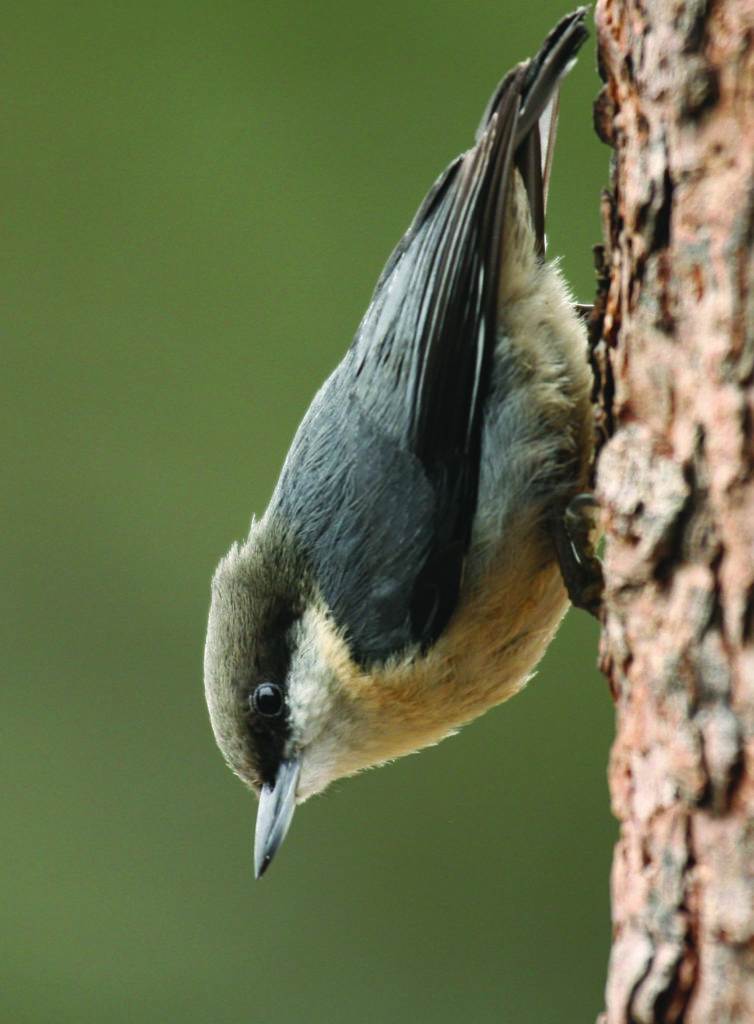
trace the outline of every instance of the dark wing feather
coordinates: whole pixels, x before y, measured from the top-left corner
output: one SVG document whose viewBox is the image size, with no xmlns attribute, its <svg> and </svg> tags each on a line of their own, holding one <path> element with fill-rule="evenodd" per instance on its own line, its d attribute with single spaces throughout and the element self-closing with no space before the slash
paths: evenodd
<svg viewBox="0 0 754 1024">
<path fill-rule="evenodd" d="M 482 413 L 497 328 L 497 294 L 500 271 L 502 226 L 520 99 L 521 67 L 514 74 L 478 144 L 447 170 L 428 198 L 381 281 L 349 355 L 357 395 L 366 413 L 390 440 L 419 460 L 434 495 L 432 542 L 413 583 L 408 612 L 411 640 L 427 646 L 440 634 L 455 606 L 476 503 Z"/>
<path fill-rule="evenodd" d="M 310 409 L 291 450 L 275 498 L 281 512 L 293 522 L 328 602 L 361 662 L 381 661 L 410 644 L 430 645 L 440 634 L 455 608 L 476 505 L 482 422 L 498 322 L 497 296 L 502 256 L 503 218 L 514 161 L 523 171 L 538 237 L 544 238 L 544 188 L 548 145 L 542 146 L 537 122 L 556 94 L 557 84 L 586 35 L 582 10 L 564 19 L 551 33 L 537 57 L 518 66 L 503 79 L 485 113 L 475 146 L 452 164 L 436 182 L 386 266 L 350 350 Z"/>
</svg>

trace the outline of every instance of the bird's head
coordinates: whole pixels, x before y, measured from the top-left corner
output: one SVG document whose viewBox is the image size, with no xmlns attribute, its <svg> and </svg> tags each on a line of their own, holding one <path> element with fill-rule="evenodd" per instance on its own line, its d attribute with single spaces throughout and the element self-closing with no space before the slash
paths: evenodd
<svg viewBox="0 0 754 1024">
<path fill-rule="evenodd" d="M 204 665 L 206 698 L 215 738 L 230 768 L 259 796 L 255 843 L 255 870 L 258 878 L 266 869 L 288 830 L 296 805 L 326 788 L 331 781 L 437 741 L 450 730 L 445 722 L 435 722 L 421 696 L 416 673 L 416 652 L 407 652 L 390 664 L 367 670 L 353 662 L 346 638 L 336 625 L 291 538 L 264 520 L 254 524 L 247 542 L 233 546 L 216 571 L 213 582 Z"/>
</svg>

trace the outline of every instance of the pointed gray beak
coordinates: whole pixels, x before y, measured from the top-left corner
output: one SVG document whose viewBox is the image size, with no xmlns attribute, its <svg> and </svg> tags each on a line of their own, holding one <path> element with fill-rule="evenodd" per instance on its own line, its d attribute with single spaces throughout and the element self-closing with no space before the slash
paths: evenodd
<svg viewBox="0 0 754 1024">
<path fill-rule="evenodd" d="M 260 793 L 256 823 L 254 857 L 255 876 L 258 880 L 265 872 L 288 831 L 296 805 L 296 791 L 300 770 L 300 762 L 295 759 L 280 762 L 274 785 L 264 784 Z"/>
</svg>

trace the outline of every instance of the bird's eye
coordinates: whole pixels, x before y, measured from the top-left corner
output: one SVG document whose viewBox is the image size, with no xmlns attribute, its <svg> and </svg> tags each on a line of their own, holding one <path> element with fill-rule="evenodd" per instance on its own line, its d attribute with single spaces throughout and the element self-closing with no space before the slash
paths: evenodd
<svg viewBox="0 0 754 1024">
<path fill-rule="evenodd" d="M 276 717 L 282 712 L 284 703 L 283 694 L 279 686 L 272 683 L 263 683 L 256 687 L 251 696 L 251 703 L 253 710 L 265 717 Z"/>
</svg>

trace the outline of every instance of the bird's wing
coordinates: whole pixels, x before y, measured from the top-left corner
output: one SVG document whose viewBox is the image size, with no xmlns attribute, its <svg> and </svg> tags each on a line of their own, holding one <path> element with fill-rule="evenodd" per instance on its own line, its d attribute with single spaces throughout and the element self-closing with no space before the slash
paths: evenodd
<svg viewBox="0 0 754 1024">
<path fill-rule="evenodd" d="M 277 494 L 284 502 L 287 488 L 289 519 L 297 477 L 318 481 L 319 495 L 310 495 L 306 509 L 297 500 L 296 524 L 316 565 L 316 579 L 331 581 L 325 596 L 363 661 L 383 660 L 412 643 L 427 647 L 439 636 L 455 608 L 476 505 L 483 411 L 499 320 L 498 299 L 505 207 L 514 163 L 524 170 L 536 231 L 543 239 L 544 186 L 549 143 L 541 145 L 539 119 L 545 116 L 550 139 L 557 86 L 586 35 L 583 9 L 565 18 L 550 34 L 536 57 L 517 66 L 504 78 L 488 105 L 474 147 L 452 163 L 436 182 L 386 266 L 348 354 L 310 410 L 293 446 Z M 327 520 L 312 528 L 313 503 L 320 506 Z M 377 629 L 387 607 L 392 628 Z"/>
</svg>

